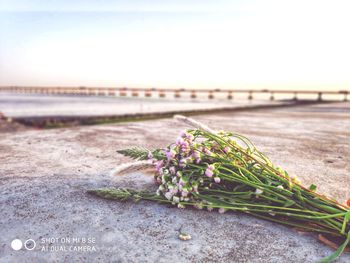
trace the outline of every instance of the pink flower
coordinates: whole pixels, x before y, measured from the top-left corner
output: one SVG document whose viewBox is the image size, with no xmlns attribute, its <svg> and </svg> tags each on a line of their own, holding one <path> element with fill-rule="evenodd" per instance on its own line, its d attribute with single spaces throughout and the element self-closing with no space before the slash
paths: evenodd
<svg viewBox="0 0 350 263">
<path fill-rule="evenodd" d="M 207 170 L 206 168 L 205 175 L 208 177 L 212 177 L 214 173 L 215 168 L 214 165 L 208 165 Z"/>
<path fill-rule="evenodd" d="M 156 169 L 159 173 L 161 169 L 162 168 L 164 163 L 163 160 L 159 160 L 161 161 L 156 162 Z"/>
<path fill-rule="evenodd" d="M 169 170 L 171 174 L 175 174 L 176 172 L 176 170 L 174 166 L 171 166 L 169 169 Z"/>
<path fill-rule="evenodd" d="M 187 197 L 189 192 L 188 193 L 187 189 L 183 189 L 181 193 L 182 198 L 183 197 Z"/>
<path fill-rule="evenodd" d="M 216 170 L 215 169 L 214 165 L 208 165 L 207 169 L 208 169 L 212 171 Z"/>
<path fill-rule="evenodd" d="M 178 192 L 178 189 L 179 188 L 175 187 L 172 189 L 172 192 L 175 196 Z"/>
<path fill-rule="evenodd" d="M 230 147 L 226 146 L 223 150 L 226 154 L 230 152 Z"/>
<path fill-rule="evenodd" d="M 192 156 L 195 158 L 199 158 L 200 156 L 200 152 L 195 150 L 194 152 L 193 150 Z"/>
<path fill-rule="evenodd" d="M 205 174 L 206 176 L 211 178 L 213 175 L 213 171 L 208 168 L 207 168 L 205 172 Z"/>
<path fill-rule="evenodd" d="M 169 160 L 173 159 L 176 155 L 176 152 L 174 150 L 170 150 L 166 152 L 167 159 Z"/>
<path fill-rule="evenodd" d="M 188 153 L 190 151 L 190 147 L 188 146 L 182 146 L 181 149 L 183 153 Z"/>
<path fill-rule="evenodd" d="M 214 177 L 215 184 L 216 183 L 220 183 L 221 180 L 220 177 Z"/>
<path fill-rule="evenodd" d="M 187 140 L 192 141 L 193 141 L 194 137 L 192 134 L 188 133 L 186 137 Z"/>
<path fill-rule="evenodd" d="M 212 155 L 212 153 L 208 148 L 204 148 L 203 151 L 204 153 L 210 156 Z"/>
<path fill-rule="evenodd" d="M 186 167 L 187 161 L 187 159 L 181 159 L 179 163 L 179 166 L 182 167 Z"/>
<path fill-rule="evenodd" d="M 179 185 L 183 186 L 187 183 L 181 178 L 180 178 L 179 183 Z"/>
<path fill-rule="evenodd" d="M 182 131 L 180 135 L 181 137 L 190 141 L 192 141 L 194 138 L 194 136 L 186 131 Z"/>
<path fill-rule="evenodd" d="M 176 141 L 176 145 L 180 146 L 180 144 L 181 146 L 184 141 L 183 138 L 179 137 Z"/>
<path fill-rule="evenodd" d="M 196 163 L 199 163 L 201 161 L 200 152 L 199 151 L 195 151 L 192 153 L 192 157 L 195 159 Z"/>
<path fill-rule="evenodd" d="M 188 134 L 186 130 L 184 131 L 182 131 L 180 135 L 182 138 L 186 138 Z"/>
<path fill-rule="evenodd" d="M 187 141 L 183 141 L 181 145 L 181 146 L 184 150 L 185 147 L 185 149 L 189 148 L 189 143 Z"/>
</svg>

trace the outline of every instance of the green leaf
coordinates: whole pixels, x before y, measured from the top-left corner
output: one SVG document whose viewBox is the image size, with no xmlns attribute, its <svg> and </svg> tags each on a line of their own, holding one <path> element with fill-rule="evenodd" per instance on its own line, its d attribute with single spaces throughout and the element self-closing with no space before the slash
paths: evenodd
<svg viewBox="0 0 350 263">
<path fill-rule="evenodd" d="M 311 184 L 309 188 L 311 192 L 312 191 L 316 191 L 317 187 L 316 185 L 312 184 Z"/>
<path fill-rule="evenodd" d="M 144 148 L 137 147 L 133 147 L 133 148 L 121 150 L 118 150 L 117 152 L 125 156 L 131 157 L 132 159 L 141 160 L 147 160 L 150 152 L 148 149 Z"/>
<path fill-rule="evenodd" d="M 132 198 L 133 196 L 131 192 L 126 189 L 120 188 L 116 189 L 112 188 L 110 189 L 106 188 L 102 188 L 100 189 L 88 190 L 87 192 L 90 194 L 103 198 L 108 199 L 114 199 L 118 200 L 125 201 Z"/>
</svg>

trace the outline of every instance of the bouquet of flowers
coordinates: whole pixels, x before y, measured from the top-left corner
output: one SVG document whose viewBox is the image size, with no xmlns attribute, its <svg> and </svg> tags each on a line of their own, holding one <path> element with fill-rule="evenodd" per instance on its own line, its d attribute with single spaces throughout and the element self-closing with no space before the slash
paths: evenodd
<svg viewBox="0 0 350 263">
<path fill-rule="evenodd" d="M 138 191 L 123 188 L 113 189 L 96 189 L 89 192 L 101 197 L 122 200 L 148 200 L 175 205 L 179 208 L 194 207 L 198 209 L 217 210 L 220 214 L 229 211 L 239 211 L 263 219 L 294 227 L 300 230 L 315 232 L 328 241 L 334 239 L 341 240 L 342 244 L 331 256 L 325 258 L 320 262 L 330 262 L 334 260 L 346 249 L 350 239 L 350 199 L 346 206 L 316 192 L 316 185 L 305 188 L 297 177 L 288 175 L 286 171 L 276 166 L 245 137 L 236 133 L 223 131 L 216 132 L 204 125 L 189 118 L 178 116 L 176 118 L 192 126 L 194 128 L 183 132 L 176 142 L 163 149 L 157 149 L 152 151 L 142 148 L 134 148 L 118 151 L 123 154 L 139 161 L 132 166 L 148 167 L 151 163 L 155 169 L 155 178 L 158 188 L 156 192 L 148 191 Z"/>
</svg>

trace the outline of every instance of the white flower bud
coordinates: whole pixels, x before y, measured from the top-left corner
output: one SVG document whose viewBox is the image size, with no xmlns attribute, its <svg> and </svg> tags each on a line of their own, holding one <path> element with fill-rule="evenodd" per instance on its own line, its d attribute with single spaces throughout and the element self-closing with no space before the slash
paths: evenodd
<svg viewBox="0 0 350 263">
<path fill-rule="evenodd" d="M 172 192 L 166 192 L 164 196 L 169 200 L 171 200 L 173 195 Z"/>
<path fill-rule="evenodd" d="M 263 190 L 257 188 L 255 192 L 258 196 L 259 195 L 263 193 Z"/>
<path fill-rule="evenodd" d="M 226 209 L 224 208 L 219 208 L 218 212 L 222 214 L 226 212 Z"/>
<path fill-rule="evenodd" d="M 185 208 L 185 206 L 179 203 L 178 206 L 178 208 L 183 209 Z"/>
</svg>

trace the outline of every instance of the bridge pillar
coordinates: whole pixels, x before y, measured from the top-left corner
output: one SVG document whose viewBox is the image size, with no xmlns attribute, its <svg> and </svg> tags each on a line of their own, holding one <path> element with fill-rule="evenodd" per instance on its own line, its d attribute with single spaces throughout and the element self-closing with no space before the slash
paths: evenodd
<svg viewBox="0 0 350 263">
<path fill-rule="evenodd" d="M 322 101 L 322 92 L 319 92 L 318 95 L 318 99 L 316 100 L 321 101 Z"/>
<path fill-rule="evenodd" d="M 151 97 L 152 95 L 152 91 L 150 90 L 146 90 L 145 93 L 145 97 Z"/>
<path fill-rule="evenodd" d="M 229 99 L 229 100 L 233 99 L 233 96 L 232 91 L 229 91 L 228 94 L 227 99 Z"/>
<path fill-rule="evenodd" d="M 125 97 L 127 95 L 126 88 L 122 88 L 124 89 L 120 89 L 119 92 L 119 96 L 121 97 Z"/>
<path fill-rule="evenodd" d="M 192 90 L 191 93 L 190 97 L 193 99 L 195 99 L 197 96 L 195 90 Z"/>
<path fill-rule="evenodd" d="M 116 92 L 115 92 L 114 88 L 110 88 L 112 89 L 109 89 L 108 95 L 111 96 L 116 96 Z"/>
<path fill-rule="evenodd" d="M 210 99 L 214 99 L 214 96 L 213 91 L 209 91 L 208 98 Z"/>
<path fill-rule="evenodd" d="M 298 92 L 294 92 L 294 95 L 293 100 L 297 101 L 298 100 L 297 93 Z"/>
<path fill-rule="evenodd" d="M 249 91 L 248 100 L 252 100 L 253 98 L 253 92 L 251 91 Z"/>
<path fill-rule="evenodd" d="M 138 90 L 135 90 L 135 88 L 132 92 L 132 97 L 138 97 L 139 95 Z"/>
<path fill-rule="evenodd" d="M 99 89 L 98 90 L 98 96 L 104 96 L 105 94 L 103 89 L 101 88 Z"/>
</svg>

